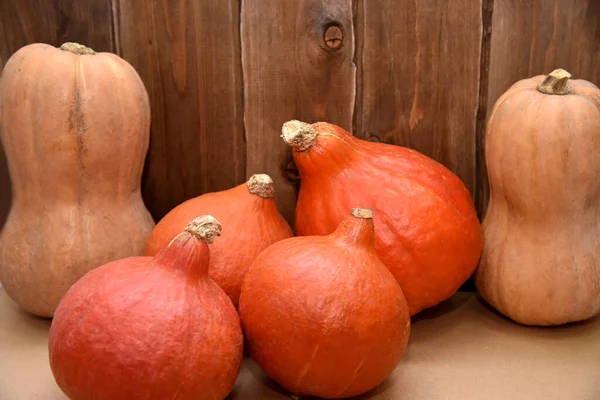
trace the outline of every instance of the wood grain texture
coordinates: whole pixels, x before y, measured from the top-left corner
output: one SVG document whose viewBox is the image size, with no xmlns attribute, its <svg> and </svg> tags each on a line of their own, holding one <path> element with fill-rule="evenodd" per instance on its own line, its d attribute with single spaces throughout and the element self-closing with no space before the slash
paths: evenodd
<svg viewBox="0 0 600 400">
<path fill-rule="evenodd" d="M 482 21 L 481 14 L 481 1 L 437 0 L 359 0 L 357 10 L 357 65 L 360 72 L 358 76 L 355 127 L 355 135 L 367 139 L 406 146 L 417 150 L 439 161 L 457 174 L 473 195 L 476 187 L 476 117 L 478 105 Z"/>
<path fill-rule="evenodd" d="M 299 119 L 308 122 L 325 120 L 351 130 L 355 90 L 355 68 L 353 64 L 354 42 L 352 0 L 305 0 L 291 1 L 269 0 L 244 0 L 242 4 L 241 20 L 242 58 L 244 78 L 244 103 L 248 158 L 246 174 L 267 173 L 274 179 L 278 207 L 289 222 L 293 222 L 297 187 L 287 179 L 286 167 L 291 159 L 291 152 L 280 137 L 282 124 L 288 120 Z M 342 44 L 331 50 L 325 42 L 324 34 L 331 25 L 338 25 L 343 35 Z"/>
<path fill-rule="evenodd" d="M 59 46 L 63 43 L 69 41 L 79 42 L 98 51 L 114 51 L 112 18 L 110 1 L 104 0 L 80 0 L 76 1 L 64 0 L 45 1 L 41 0 L 0 0 L 0 69 L 13 53 L 25 45 L 38 42 Z M 3 149 L 0 144 L 0 227 L 3 225 L 9 210 L 11 197 L 10 182 Z"/>
<path fill-rule="evenodd" d="M 155 219 L 159 220 L 171 209 L 185 200 L 207 192 L 223 190 L 243 182 L 245 169 L 245 148 L 243 128 L 242 84 L 239 36 L 239 0 L 205 0 L 201 1 L 183 0 L 134 2 L 130 0 L 114 0 L 117 39 L 120 55 L 136 68 L 147 88 L 152 106 L 151 139 L 143 182 L 143 192 L 145 203 Z"/>
<path fill-rule="evenodd" d="M 546 74 L 557 68 L 567 69 L 575 79 L 586 79 L 600 86 L 600 0 L 536 0 L 525 2 L 518 0 L 495 0 L 493 12 L 488 96 L 487 105 L 488 115 L 498 97 L 518 80 L 541 74 Z M 481 185 L 480 208 L 483 215 L 487 206 L 489 191 L 487 177 L 484 172 L 479 178 Z"/>
</svg>

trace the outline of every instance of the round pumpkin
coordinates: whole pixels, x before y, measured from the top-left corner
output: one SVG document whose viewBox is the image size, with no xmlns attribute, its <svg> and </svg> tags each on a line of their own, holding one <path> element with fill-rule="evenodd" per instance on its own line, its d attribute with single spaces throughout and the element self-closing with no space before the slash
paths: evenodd
<svg viewBox="0 0 600 400">
<path fill-rule="evenodd" d="M 145 255 L 155 255 L 175 237 L 196 215 L 205 214 L 213 215 L 227 227 L 217 242 L 210 244 L 211 253 L 209 273 L 211 277 L 228 295 L 237 308 L 243 279 L 249 267 L 259 253 L 275 242 L 293 236 L 290 226 L 278 211 L 274 197 L 274 188 L 272 179 L 267 174 L 254 174 L 248 181 L 233 188 L 217 192 L 207 193 L 184 202 L 176 207 L 160 220 L 149 236 L 145 248 Z"/>
<path fill-rule="evenodd" d="M 182 400 L 223 400 L 231 391 L 238 375 L 243 357 L 243 338 L 239 317 L 229 298 L 208 276 L 210 251 L 208 245 L 220 234 L 221 224 L 209 214 L 194 219 L 164 248 L 154 257 L 129 257 L 111 262 L 89 272 L 70 289 L 59 304 L 49 332 L 49 359 L 52 372 L 59 387 L 72 400 L 130 400 L 134 399 L 155 400 L 175 399 Z"/>
<path fill-rule="evenodd" d="M 44 44 L 31 44 L 20 49 L 8 60 L 0 78 L 0 136 L 5 151 L 13 192 L 12 206 L 0 237 L 0 277 L 7 294 L 27 311 L 40 316 L 51 317 L 62 296 L 85 273 L 111 260 L 142 254 L 145 241 L 155 224 L 142 200 L 140 187 L 143 165 L 149 143 L 150 111 L 148 96 L 142 81 L 132 66 L 115 54 L 95 52 L 91 49 L 74 43 L 65 43 L 59 48 Z"/>
<path fill-rule="evenodd" d="M 521 324 L 546 326 L 584 320 L 600 314 L 600 156 L 600 89 L 588 81 L 572 79 L 567 71 L 558 68 L 547 76 L 538 76 L 518 81 L 497 100 L 488 119 L 485 143 L 485 153 L 490 189 L 489 205 L 483 223 L 484 246 L 481 261 L 475 275 L 476 287 L 483 298 L 499 312 Z"/>
<path fill-rule="evenodd" d="M 367 209 L 353 209 L 334 232 L 326 236 L 305 236 L 286 239 L 272 245 L 260 254 L 250 268 L 245 278 L 240 299 L 239 312 L 249 352 L 265 373 L 294 395 L 330 398 L 342 398 L 359 395 L 376 387 L 388 377 L 398 364 L 406 348 L 410 332 L 410 319 L 408 307 L 400 287 L 390 272 L 377 257 L 374 246 L 373 212 Z"/>
<path fill-rule="evenodd" d="M 298 121 L 289 121 L 283 125 L 282 136 L 285 142 L 293 148 L 293 157 L 300 173 L 301 183 L 295 217 L 295 229 L 297 235 L 325 235 L 331 233 L 344 218 L 347 210 L 359 204 L 374 210 L 375 228 L 375 246 L 378 256 L 394 275 L 402 288 L 412 315 L 437 304 L 453 295 L 475 270 L 481 253 L 482 245 L 481 226 L 470 194 L 460 179 L 443 165 L 414 150 L 399 146 L 360 140 L 338 126 L 324 122 L 310 124 Z"/>
</svg>

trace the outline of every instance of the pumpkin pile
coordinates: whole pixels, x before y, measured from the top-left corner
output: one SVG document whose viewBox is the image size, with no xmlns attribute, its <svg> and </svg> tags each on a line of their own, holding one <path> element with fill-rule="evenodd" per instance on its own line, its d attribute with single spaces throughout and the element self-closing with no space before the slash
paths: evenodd
<svg viewBox="0 0 600 400">
<path fill-rule="evenodd" d="M 556 325 L 600 315 L 600 239 L 598 206 L 600 163 L 600 90 L 589 82 L 574 80 L 563 70 L 518 82 L 496 102 L 488 122 L 485 147 L 491 194 L 489 207 L 482 229 L 470 194 L 459 178 L 443 165 L 409 148 L 360 140 L 336 124 L 285 121 L 280 136 L 290 146 L 301 180 L 293 231 L 275 206 L 273 181 L 267 174 L 256 174 L 236 187 L 192 198 L 174 208 L 155 225 L 140 197 L 140 181 L 149 139 L 150 110 L 148 96 L 138 73 L 116 54 L 95 52 L 74 42 L 57 48 L 39 43 L 24 47 L 10 58 L 0 80 L 0 131 L 13 184 L 13 206 L 0 238 L 0 279 L 9 296 L 30 313 L 52 318 L 48 347 L 51 370 L 60 389 L 73 400 L 167 399 L 222 400 L 232 392 L 242 364 L 244 348 L 268 376 L 293 395 L 344 398 L 364 394 L 381 384 L 398 366 L 408 345 L 414 315 L 451 297 L 473 273 L 480 295 L 497 310 L 517 322 L 530 325 Z M 56 99 L 51 105 L 39 100 L 44 97 Z M 561 168 L 548 167 L 559 159 Z"/>
</svg>

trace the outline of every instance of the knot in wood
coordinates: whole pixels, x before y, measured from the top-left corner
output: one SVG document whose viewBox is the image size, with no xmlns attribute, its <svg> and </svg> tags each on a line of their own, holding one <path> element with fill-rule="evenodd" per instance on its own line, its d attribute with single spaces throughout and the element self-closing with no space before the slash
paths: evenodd
<svg viewBox="0 0 600 400">
<path fill-rule="evenodd" d="M 324 41 L 327 48 L 332 49 L 337 49 L 341 47 L 343 40 L 343 33 L 340 27 L 336 25 L 332 25 L 327 27 L 324 33 Z"/>
</svg>

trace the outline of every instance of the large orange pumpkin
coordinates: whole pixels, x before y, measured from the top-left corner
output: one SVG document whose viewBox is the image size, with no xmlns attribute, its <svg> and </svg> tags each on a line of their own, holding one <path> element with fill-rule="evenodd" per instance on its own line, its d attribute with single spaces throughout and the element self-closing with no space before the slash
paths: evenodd
<svg viewBox="0 0 600 400">
<path fill-rule="evenodd" d="M 150 113 L 149 99 L 143 83 L 133 67 L 115 54 L 95 52 L 87 47 L 72 43 L 66 43 L 59 48 L 44 44 L 31 44 L 20 49 L 7 62 L 0 78 L 0 135 L 5 150 L 13 191 L 12 207 L 0 237 L 0 278 L 7 294 L 26 310 L 40 316 L 51 317 L 61 298 L 71 285 L 91 269 L 115 259 L 142 254 L 144 242 L 155 224 L 142 201 L 140 186 L 143 166 L 149 143 Z"/>
<path fill-rule="evenodd" d="M 145 249 L 145 255 L 155 255 L 175 237 L 197 214 L 211 214 L 224 223 L 225 229 L 220 240 L 210 245 L 211 253 L 209 273 L 211 277 L 228 295 L 237 308 L 242 282 L 247 270 L 258 254 L 270 245 L 280 240 L 293 236 L 291 228 L 278 211 L 274 198 L 274 188 L 272 179 L 267 174 L 254 174 L 247 182 L 230 189 L 218 192 L 208 193 L 186 201 L 176 207 L 161 219 L 148 238 Z"/>
<path fill-rule="evenodd" d="M 373 389 L 388 377 L 398 364 L 406 348 L 410 332 L 410 319 L 407 303 L 397 282 L 375 253 L 372 211 L 367 209 L 353 209 L 336 230 L 328 236 L 305 236 L 286 239 L 272 245 L 259 255 L 251 267 L 244 282 L 240 300 L 239 311 L 250 354 L 270 377 L 293 394 L 329 398 L 342 398 L 359 395 Z"/>
<path fill-rule="evenodd" d="M 211 215 L 196 217 L 156 257 L 129 257 L 108 263 L 89 272 L 70 288 L 59 304 L 50 329 L 48 343 L 50 367 L 58 385 L 71 400 L 164 400 L 168 399 L 191 400 L 222 400 L 231 392 L 241 367 L 243 355 L 243 337 L 239 317 L 229 298 L 208 276 L 209 244 L 220 234 L 221 226 Z"/>
<path fill-rule="evenodd" d="M 588 81 L 570 79 L 569 72 L 559 69 L 546 76 L 537 76 L 517 82 L 498 99 L 489 117 L 486 133 L 485 150 L 490 188 L 490 201 L 483 224 L 484 247 L 480 265 L 475 273 L 475 283 L 483 298 L 498 311 L 517 322 L 528 325 L 557 325 L 588 319 L 600 313 L 600 89 Z"/>
<path fill-rule="evenodd" d="M 345 217 L 347 209 L 360 205 L 374 209 L 375 227 L 375 245 L 378 255 L 400 283 L 412 315 L 425 308 L 433 306 L 453 295 L 475 270 L 482 250 L 481 228 L 471 196 L 461 180 L 444 166 L 416 151 L 403 147 L 360 140 L 338 126 L 323 122 L 312 124 L 290 120 L 282 126 L 282 136 L 286 143 L 293 147 L 293 156 L 301 177 L 301 184 L 295 218 L 295 227 L 297 235 L 325 235 L 331 233 Z"/>
</svg>

